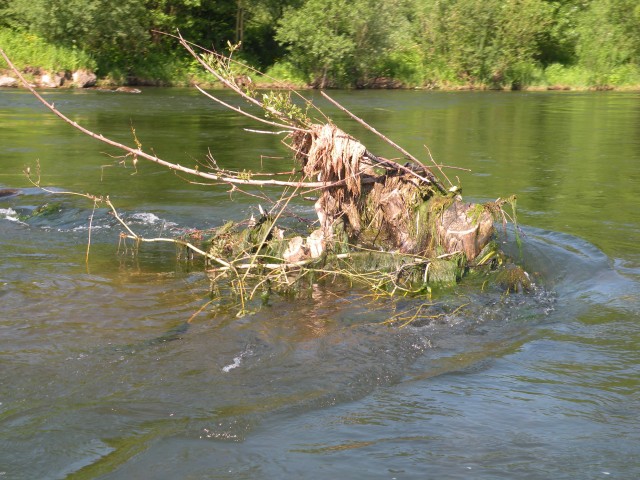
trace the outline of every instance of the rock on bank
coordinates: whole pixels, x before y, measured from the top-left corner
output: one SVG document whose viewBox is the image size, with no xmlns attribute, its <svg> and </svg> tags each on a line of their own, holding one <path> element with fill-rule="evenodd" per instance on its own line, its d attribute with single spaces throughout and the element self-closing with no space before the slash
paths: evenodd
<svg viewBox="0 0 640 480">
<path fill-rule="evenodd" d="M 30 79 L 32 86 L 43 88 L 58 88 L 62 87 L 73 88 L 87 88 L 95 86 L 97 81 L 97 77 L 95 73 L 83 69 L 72 72 L 68 71 L 64 72 L 50 72 L 37 68 L 28 67 L 22 70 L 22 73 Z M 0 73 L 0 87 L 15 87 L 19 86 L 19 80 L 10 74 Z"/>
</svg>

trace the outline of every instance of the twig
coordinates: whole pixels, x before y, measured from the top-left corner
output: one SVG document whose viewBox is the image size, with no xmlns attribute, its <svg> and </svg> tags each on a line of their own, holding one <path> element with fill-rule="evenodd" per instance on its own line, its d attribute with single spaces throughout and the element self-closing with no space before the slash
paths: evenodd
<svg viewBox="0 0 640 480">
<path fill-rule="evenodd" d="M 254 129 L 244 128 L 243 130 L 247 132 L 254 133 L 262 134 L 275 135 L 280 135 L 286 133 L 291 133 L 291 130 L 272 131 L 258 130 Z"/>
<path fill-rule="evenodd" d="M 263 123 L 281 128 L 287 129 L 287 132 L 296 131 L 309 132 L 309 130 L 289 125 L 285 125 L 270 121 L 253 115 L 245 111 L 238 107 L 236 107 L 225 102 L 210 94 L 201 88 L 200 86 L 196 85 L 195 88 L 208 98 L 215 101 L 220 104 L 229 109 L 248 117 L 252 119 Z M 237 92 L 241 93 L 246 98 L 246 94 L 240 90 L 233 89 Z M 259 106 L 263 108 L 261 103 Z"/>
<path fill-rule="evenodd" d="M 297 195 L 296 193 L 298 189 L 297 187 L 292 194 L 288 197 L 274 218 L 272 222 L 272 226 L 265 233 L 259 245 L 257 246 L 256 253 L 251 259 L 250 265 L 252 265 L 256 262 L 259 252 L 267 240 L 268 236 L 270 235 L 274 225 L 287 207 L 290 201 Z M 243 277 L 242 280 L 244 282 L 248 273 L 248 270 Z M 273 208 L 275 209 L 278 205 L 279 201 Z M 282 198 L 279 200 L 282 201 Z"/>
<path fill-rule="evenodd" d="M 220 264 L 224 267 L 230 269 L 234 269 L 233 265 L 220 258 L 210 254 L 202 250 L 190 243 L 178 239 L 166 238 L 165 237 L 149 238 L 141 237 L 135 234 L 124 234 L 123 232 L 122 237 L 132 239 L 142 243 L 147 243 L 164 242 L 177 244 L 189 249 L 199 254 L 208 259 Z M 129 230 L 129 228 L 120 218 L 120 222 Z"/>
<path fill-rule="evenodd" d="M 423 145 L 426 150 L 431 161 L 434 165 L 436 167 L 449 183 L 451 187 L 454 187 L 454 185 L 442 169 L 440 165 L 437 164 L 433 158 L 433 157 L 430 150 L 427 145 Z"/>
<path fill-rule="evenodd" d="M 194 313 L 191 316 L 187 321 L 186 323 L 189 324 L 191 324 L 195 317 L 199 315 L 205 308 L 214 302 L 214 300 L 209 300 L 203 305 Z"/>
<path fill-rule="evenodd" d="M 104 143 L 125 151 L 134 156 L 140 157 L 173 170 L 222 183 L 259 186 L 277 186 L 301 188 L 330 188 L 347 184 L 345 179 L 334 182 L 310 182 L 302 180 L 298 181 L 263 180 L 244 179 L 205 172 L 195 169 L 190 168 L 163 160 L 155 155 L 151 155 L 139 149 L 132 148 L 103 136 L 102 134 L 97 134 L 80 125 L 76 122 L 71 120 L 49 103 L 30 85 L 13 64 L 1 48 L 0 53 L 13 71 L 19 78 L 25 87 L 44 105 L 48 108 L 57 116 L 70 125 L 87 135 Z"/>
<path fill-rule="evenodd" d="M 153 32 L 173 38 L 179 41 L 184 46 L 188 45 L 202 51 L 215 56 L 219 59 L 226 59 L 230 64 L 232 63 L 247 69 L 263 78 L 265 78 L 278 85 L 283 89 L 288 91 L 296 96 L 304 102 L 308 106 L 312 108 L 323 117 L 326 122 L 329 122 L 329 118 L 312 102 L 297 91 L 287 86 L 281 81 L 258 70 L 251 66 L 220 54 L 214 51 L 205 48 L 193 42 L 188 41 L 181 36 L 178 31 L 178 35 L 156 30 L 152 30 Z M 192 56 L 198 60 L 198 57 L 192 47 L 191 49 L 187 49 Z M 230 87 L 237 91 L 234 85 Z"/>
<path fill-rule="evenodd" d="M 263 108 L 262 102 L 246 94 L 243 90 L 233 83 L 224 78 L 209 65 L 194 51 L 193 47 L 203 51 L 220 59 L 225 59 L 229 64 L 233 63 L 247 69 L 260 76 L 268 79 L 277 84 L 282 84 L 281 81 L 262 72 L 246 64 L 220 54 L 189 41 L 182 37 L 179 31 L 177 35 L 165 32 L 154 30 L 154 32 L 176 39 L 205 69 L 225 85 L 239 94 L 248 101 Z M 309 99 L 304 97 L 297 91 L 289 87 L 283 88 L 296 96 L 322 116 L 327 123 L 330 119 L 315 105 Z M 280 118 L 287 119 L 287 117 L 273 108 L 266 108 L 266 110 Z"/>
<path fill-rule="evenodd" d="M 210 73 L 223 84 L 234 91 L 239 95 L 249 102 L 261 108 L 264 108 L 261 102 L 247 94 L 239 87 L 225 78 L 218 72 L 204 61 L 201 56 L 196 53 L 188 42 L 179 34 L 176 37 L 184 48 Z M 273 113 L 279 113 L 274 111 Z"/>
<path fill-rule="evenodd" d="M 137 242 L 168 242 L 183 246 L 229 269 L 235 270 L 235 268 L 228 262 L 198 248 L 188 242 L 177 239 L 163 238 L 163 237 L 151 239 L 139 236 L 135 233 L 118 213 L 115 207 L 108 196 L 104 197 L 100 197 L 95 195 L 68 191 L 61 191 L 51 190 L 50 188 L 42 187 L 39 179 L 35 181 L 31 178 L 30 168 L 26 173 L 29 180 L 33 185 L 48 193 L 59 195 L 79 196 L 90 200 L 94 202 L 93 212 L 90 218 L 89 229 L 89 242 L 86 253 L 86 260 L 88 263 L 89 250 L 91 241 L 91 230 L 95 211 L 97 204 L 104 203 L 110 208 L 114 217 L 129 233 L 121 233 L 120 239 L 126 238 L 135 240 Z"/>
</svg>

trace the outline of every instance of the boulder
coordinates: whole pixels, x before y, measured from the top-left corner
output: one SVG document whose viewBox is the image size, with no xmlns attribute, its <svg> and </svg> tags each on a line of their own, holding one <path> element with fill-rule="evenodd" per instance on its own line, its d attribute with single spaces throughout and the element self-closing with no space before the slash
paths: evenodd
<svg viewBox="0 0 640 480">
<path fill-rule="evenodd" d="M 16 87 L 18 83 L 17 79 L 7 76 L 0 76 L 0 87 Z"/>
<path fill-rule="evenodd" d="M 62 85 L 64 81 L 64 77 L 58 74 L 50 74 L 46 73 L 41 76 L 39 83 L 42 87 L 51 88 L 56 88 Z"/>
<path fill-rule="evenodd" d="M 141 90 L 136 88 L 126 86 L 122 86 L 115 89 L 115 92 L 124 93 L 132 93 L 137 94 L 141 93 Z"/>
<path fill-rule="evenodd" d="M 20 190 L 16 189 L 6 188 L 8 189 L 0 189 L 0 198 L 8 197 L 12 197 L 13 196 L 21 194 Z"/>
<path fill-rule="evenodd" d="M 86 88 L 90 87 L 95 86 L 97 80 L 97 76 L 92 72 L 85 70 L 79 70 L 73 73 L 72 78 L 74 86 L 81 88 Z"/>
</svg>

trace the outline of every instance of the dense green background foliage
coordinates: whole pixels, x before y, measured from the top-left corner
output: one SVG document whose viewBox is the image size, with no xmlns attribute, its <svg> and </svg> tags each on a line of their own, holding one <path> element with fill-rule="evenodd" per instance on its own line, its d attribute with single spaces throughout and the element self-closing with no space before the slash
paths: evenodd
<svg viewBox="0 0 640 480">
<path fill-rule="evenodd" d="M 640 85 L 640 4 L 633 0 L 119 0 L 0 0 L 0 45 L 18 58 L 22 65 L 67 69 L 79 63 L 96 70 L 100 76 L 114 81 L 172 83 L 190 80 L 198 70 L 179 48 L 176 41 L 158 32 L 180 32 L 188 39 L 207 48 L 223 50 L 228 42 L 243 42 L 239 56 L 253 66 L 283 78 L 317 86 L 364 87 L 379 84 L 381 79 L 398 81 L 407 86 L 501 88 L 521 88 L 529 85 L 588 86 Z M 39 48 L 47 58 L 39 60 L 32 56 Z"/>
</svg>

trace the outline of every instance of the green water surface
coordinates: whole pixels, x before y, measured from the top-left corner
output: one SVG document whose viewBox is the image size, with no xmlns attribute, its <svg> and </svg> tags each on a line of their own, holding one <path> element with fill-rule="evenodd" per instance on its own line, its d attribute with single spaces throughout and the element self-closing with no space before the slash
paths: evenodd
<svg viewBox="0 0 640 480">
<path fill-rule="evenodd" d="M 320 286 L 302 301 L 274 297 L 252 315 L 239 318 L 212 303 L 188 324 L 184 323 L 210 299 L 210 282 L 199 263 L 179 260 L 173 247 L 146 244 L 136 253 L 118 243 L 120 228 L 106 210 L 94 211 L 92 201 L 44 192 L 30 185 L 21 171 L 39 166 L 44 187 L 109 196 L 134 229 L 145 235 L 178 235 L 190 229 L 210 227 L 257 212 L 259 199 L 229 192 L 227 187 L 189 184 L 183 178 L 141 160 L 136 167 L 118 151 L 80 134 L 53 116 L 24 90 L 0 90 L 0 188 L 20 188 L 20 195 L 0 199 L 0 479 L 132 479 L 418 478 L 461 479 L 637 478 L 640 474 L 640 333 L 640 95 L 631 93 L 507 92 L 338 91 L 328 93 L 412 153 L 430 163 L 425 144 L 444 171 L 469 200 L 484 201 L 516 194 L 524 243 L 521 262 L 535 277 L 538 288 L 529 295 L 505 295 L 464 283 L 437 301 L 443 320 L 398 330 L 377 325 L 396 313 L 427 303 L 428 299 L 373 299 L 342 285 Z M 190 167 L 211 154 L 222 167 L 243 170 L 285 171 L 293 166 L 278 136 L 245 131 L 265 127 L 229 112 L 189 89 L 146 89 L 139 95 L 84 91 L 46 91 L 44 95 L 73 120 L 96 132 L 134 146 L 132 127 L 146 151 Z M 344 129 L 361 139 L 370 151 L 392 158 L 398 153 L 310 92 L 310 96 Z M 20 221 L 43 204 L 55 205 L 51 215 Z M 293 206 L 298 215 L 312 214 L 312 206 L 301 201 Z M 500 239 L 517 256 L 512 234 Z M 88 266 L 85 262 L 92 213 L 91 251 Z M 217 92 L 233 103 L 229 92 Z"/>
</svg>

